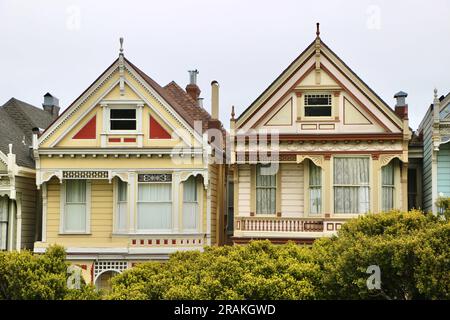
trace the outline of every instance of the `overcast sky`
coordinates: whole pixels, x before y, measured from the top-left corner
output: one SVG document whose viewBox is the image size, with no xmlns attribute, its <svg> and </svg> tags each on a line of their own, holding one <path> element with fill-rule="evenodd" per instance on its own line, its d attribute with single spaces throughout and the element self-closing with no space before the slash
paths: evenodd
<svg viewBox="0 0 450 320">
<path fill-rule="evenodd" d="M 342 1 L 286 1 L 282 0 L 262 1 L 227 0 L 93 1 L 40 1 L 0 0 L 0 105 L 13 97 L 41 107 L 43 94 L 49 91 L 60 99 L 60 104 L 64 109 L 102 73 L 118 55 L 119 37 L 123 36 L 126 57 L 163 86 L 173 79 L 184 88 L 189 80 L 187 70 L 196 68 L 200 71 L 199 82 L 207 109 L 210 105 L 210 82 L 216 79 L 220 84 L 220 118 L 228 128 L 231 105 L 235 105 L 238 116 L 315 38 L 315 22 L 321 22 L 321 38 L 337 54 L 376 92 L 392 107 L 395 103 L 393 96 L 399 90 L 407 91 L 411 128 L 416 129 L 433 98 L 433 88 L 437 87 L 440 95 L 450 92 L 450 0 L 408 1 L 350 0 Z"/>
</svg>

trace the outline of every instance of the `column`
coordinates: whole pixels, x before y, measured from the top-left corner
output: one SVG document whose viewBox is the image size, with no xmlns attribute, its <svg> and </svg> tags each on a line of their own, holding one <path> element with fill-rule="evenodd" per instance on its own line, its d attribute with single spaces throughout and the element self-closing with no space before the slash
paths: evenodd
<svg viewBox="0 0 450 320">
<path fill-rule="evenodd" d="M 381 208 L 381 198 L 380 193 L 381 187 L 380 183 L 381 167 L 379 157 L 378 155 L 372 155 L 372 175 L 369 174 L 370 194 L 370 211 L 376 213 L 380 212 Z"/>
<path fill-rule="evenodd" d="M 137 204 L 136 188 L 137 184 L 136 179 L 136 173 L 132 172 L 133 173 L 129 173 L 128 180 L 128 188 L 129 192 L 128 199 L 129 216 L 128 231 L 130 233 L 135 233 L 136 231 L 136 202 Z"/>
<path fill-rule="evenodd" d="M 180 223 L 179 225 L 180 217 L 180 187 L 181 177 L 179 172 L 174 172 L 172 175 L 172 229 L 174 233 L 178 233 L 180 228 Z"/>
<path fill-rule="evenodd" d="M 323 214 L 325 214 L 325 217 L 334 215 L 334 208 L 333 185 L 333 181 L 332 162 L 331 155 L 325 155 L 323 161 L 322 169 L 323 179 L 323 184 L 322 188 L 323 196 L 322 200 L 323 206 Z"/>
</svg>

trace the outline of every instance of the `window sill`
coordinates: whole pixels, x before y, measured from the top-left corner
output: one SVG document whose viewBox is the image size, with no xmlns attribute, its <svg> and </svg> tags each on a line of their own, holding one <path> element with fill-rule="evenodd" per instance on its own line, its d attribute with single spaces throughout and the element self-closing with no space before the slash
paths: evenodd
<svg viewBox="0 0 450 320">
<path fill-rule="evenodd" d="M 59 232 L 58 234 L 59 236 L 74 235 L 92 235 L 92 233 L 88 232 Z"/>
</svg>

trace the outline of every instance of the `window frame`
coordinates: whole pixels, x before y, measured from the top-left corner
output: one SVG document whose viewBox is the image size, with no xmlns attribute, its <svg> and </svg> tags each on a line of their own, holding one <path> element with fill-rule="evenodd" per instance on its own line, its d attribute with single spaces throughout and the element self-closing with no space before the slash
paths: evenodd
<svg viewBox="0 0 450 320">
<path fill-rule="evenodd" d="M 174 207 L 173 199 L 174 201 L 173 191 L 174 189 L 173 180 L 169 182 L 137 182 L 136 197 L 136 215 L 135 228 L 138 233 L 154 234 L 163 233 L 172 233 L 174 224 L 173 217 L 173 211 Z M 168 203 L 171 205 L 170 216 L 170 226 L 166 229 L 144 229 L 139 227 L 139 203 Z M 140 185 L 145 185 L 147 184 L 163 184 L 170 185 L 170 200 L 166 201 L 139 201 L 139 189 Z"/>
<path fill-rule="evenodd" d="M 381 168 L 380 172 L 381 176 L 380 182 L 381 186 L 381 211 L 386 212 L 394 209 L 395 208 L 396 198 L 396 189 L 395 185 L 396 177 L 395 163 L 395 159 L 394 159 L 389 162 L 389 163 L 382 167 Z M 389 209 L 385 210 L 384 207 L 384 191 L 383 193 L 384 188 L 389 188 L 392 193 L 392 207 Z M 384 184 L 383 181 L 383 171 L 387 166 L 392 166 L 392 185 Z"/>
<path fill-rule="evenodd" d="M 370 155 L 361 155 L 352 155 L 344 156 L 346 155 L 333 156 L 333 160 L 332 167 L 333 168 L 332 175 L 332 206 L 333 214 L 340 217 L 351 216 L 357 216 L 367 214 L 371 209 L 372 201 L 371 194 L 372 190 L 371 186 L 372 168 L 372 159 Z M 367 184 L 335 184 L 335 159 L 368 159 L 368 180 Z M 368 203 L 367 207 L 368 209 L 365 213 L 357 212 L 336 212 L 336 200 L 335 193 L 336 187 L 357 187 L 359 188 L 364 187 L 368 189 Z"/>
<path fill-rule="evenodd" d="M 263 217 L 266 216 L 270 217 L 277 216 L 277 207 L 278 201 L 277 196 L 278 180 L 278 176 L 279 172 L 273 174 L 275 182 L 276 183 L 272 186 L 258 186 L 258 171 L 262 167 L 271 165 L 271 163 L 267 164 L 263 164 L 259 163 L 255 165 L 255 188 L 255 216 Z M 272 213 L 258 213 L 258 189 L 274 189 L 275 193 L 274 212 Z"/>
<path fill-rule="evenodd" d="M 60 189 L 60 226 L 59 230 L 61 235 L 80 234 L 90 234 L 91 232 L 90 228 L 91 226 L 91 180 L 87 179 L 65 179 L 62 183 Z M 85 198 L 85 219 L 86 223 L 85 230 L 66 230 L 65 224 L 66 218 L 66 203 L 67 180 L 82 180 L 86 181 Z"/>
<path fill-rule="evenodd" d="M 103 113 L 103 117 L 105 132 L 106 134 L 111 136 L 116 135 L 138 134 L 142 134 L 142 125 L 143 109 L 144 103 L 140 101 L 126 101 L 120 102 L 104 100 L 101 104 L 104 110 Z M 136 120 L 136 130 L 111 130 L 111 110 L 115 109 L 134 109 L 136 113 L 135 122 Z"/>
<path fill-rule="evenodd" d="M 325 92 L 307 92 L 303 93 L 302 98 L 302 106 L 303 104 L 302 113 L 302 118 L 306 120 L 326 120 L 333 119 L 334 110 L 333 109 L 333 101 L 334 97 L 332 93 L 327 91 Z M 329 96 L 329 105 L 311 105 L 311 106 L 306 104 L 307 98 L 307 97 L 311 96 Z M 306 109 L 309 108 L 313 108 L 315 107 L 324 108 L 329 106 L 330 110 L 330 115 L 321 116 L 315 115 L 311 115 L 313 116 L 306 115 Z"/>
<path fill-rule="evenodd" d="M 2 211 L 3 209 L 6 214 L 6 220 L 0 220 L 0 225 L 4 224 L 6 227 L 4 236 L 5 242 L 5 247 L 3 250 L 0 246 L 0 251 L 8 251 L 9 243 L 9 231 L 10 225 L 9 221 L 10 217 L 9 206 L 9 198 L 4 196 L 0 196 L 0 207 L 4 207 L 0 208 Z"/>
<path fill-rule="evenodd" d="M 129 229 L 130 206 L 129 202 L 130 198 L 130 187 L 128 182 L 124 181 L 117 177 L 114 183 L 114 222 L 113 220 L 114 226 L 114 233 L 127 233 Z M 120 210 L 119 206 L 121 202 L 126 204 L 125 209 L 125 214 L 126 224 L 124 229 L 120 229 L 119 224 L 119 218 Z M 119 187 L 120 182 L 126 184 L 126 201 L 121 201 L 119 197 L 120 196 Z"/>
<path fill-rule="evenodd" d="M 199 232 L 201 221 L 200 215 L 201 213 L 200 204 L 201 190 L 199 190 L 199 179 L 195 176 L 191 175 L 189 178 L 182 182 L 183 184 L 182 203 L 181 218 L 182 224 L 182 228 L 183 232 L 187 233 L 191 232 L 195 232 L 195 233 Z M 196 219 L 197 217 L 196 226 L 193 228 L 185 228 L 184 223 L 184 204 L 186 203 L 197 204 L 196 211 Z M 195 182 L 195 200 L 193 201 L 185 201 L 184 194 L 184 190 L 185 186 L 184 183 L 185 183 L 191 178 L 193 178 Z"/>
<path fill-rule="evenodd" d="M 308 163 L 307 167 L 308 173 L 308 202 L 309 200 L 308 207 L 308 215 L 316 217 L 322 215 L 323 213 L 323 206 L 324 202 L 323 195 L 323 177 L 324 179 L 323 171 L 322 167 L 316 165 L 313 161 L 309 160 Z M 311 189 L 314 188 L 320 189 L 320 208 L 319 212 L 317 212 L 313 213 L 311 209 L 312 207 L 311 194 Z M 312 165 L 316 166 L 320 171 L 320 184 L 318 185 L 311 185 L 311 167 Z"/>
</svg>

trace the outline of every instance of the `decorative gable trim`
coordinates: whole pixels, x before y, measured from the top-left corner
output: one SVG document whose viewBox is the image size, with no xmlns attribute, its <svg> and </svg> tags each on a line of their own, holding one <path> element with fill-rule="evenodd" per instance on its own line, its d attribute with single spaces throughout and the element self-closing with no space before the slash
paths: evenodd
<svg viewBox="0 0 450 320">
<path fill-rule="evenodd" d="M 171 139 L 171 135 L 151 114 L 149 117 L 149 138 L 152 139 Z"/>
</svg>

